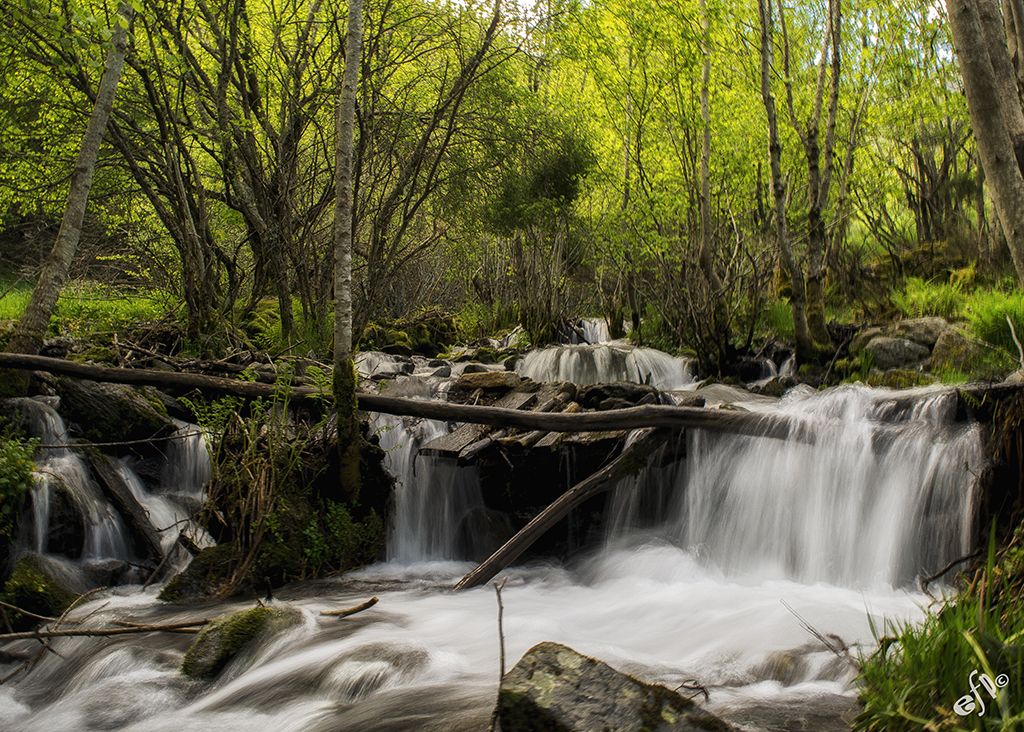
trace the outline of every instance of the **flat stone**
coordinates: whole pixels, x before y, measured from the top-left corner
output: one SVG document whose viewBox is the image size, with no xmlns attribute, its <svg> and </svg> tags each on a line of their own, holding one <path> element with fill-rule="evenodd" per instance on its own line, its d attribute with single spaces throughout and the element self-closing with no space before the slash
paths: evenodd
<svg viewBox="0 0 1024 732">
<path fill-rule="evenodd" d="M 465 373 L 456 382 L 457 388 L 466 390 L 479 389 L 487 390 L 510 389 L 519 385 L 522 379 L 517 373 L 506 371 L 485 371 L 481 372 Z"/>
<path fill-rule="evenodd" d="M 894 337 L 908 339 L 931 349 L 943 333 L 950 330 L 951 326 L 945 319 L 935 316 L 930 316 L 897 321 L 885 334 Z"/>
</svg>

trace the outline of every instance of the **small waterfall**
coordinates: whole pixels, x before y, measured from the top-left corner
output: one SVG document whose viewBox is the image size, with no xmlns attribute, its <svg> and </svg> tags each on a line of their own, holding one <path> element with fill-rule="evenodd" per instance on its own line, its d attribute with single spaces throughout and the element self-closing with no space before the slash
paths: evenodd
<svg viewBox="0 0 1024 732">
<path fill-rule="evenodd" d="M 892 393 L 859 387 L 843 387 L 802 399 L 785 401 L 778 411 L 807 424 L 814 443 L 691 432 L 687 437 L 686 460 L 668 468 L 649 467 L 641 476 L 617 487 L 610 501 L 609 521 L 614 536 L 622 538 L 641 525 L 651 526 L 650 515 L 669 516 L 654 530 L 728 573 L 773 575 L 852 586 L 902 586 L 922 572 L 931 572 L 969 551 L 975 483 L 984 459 L 978 426 L 952 423 L 956 396 L 948 392 L 921 393 L 909 407 L 893 401 Z"/>
<path fill-rule="evenodd" d="M 120 516 L 103 495 L 85 463 L 75 450 L 63 447 L 69 440 L 65 424 L 54 408 L 41 400 L 24 398 L 12 401 L 22 417 L 24 427 L 30 435 L 39 439 L 45 447 L 41 451 L 36 467 L 34 484 L 31 495 L 33 524 L 30 529 L 32 548 L 40 552 L 48 550 L 50 528 L 51 508 L 57 492 L 63 492 L 68 500 L 72 502 L 84 521 L 85 531 L 81 555 L 82 559 L 98 559 L 105 558 L 126 559 L 131 557 L 130 543 L 125 526 Z"/>
<path fill-rule="evenodd" d="M 610 330 L 606 318 L 583 318 L 580 322 L 580 330 L 583 343 L 594 345 L 606 343 L 612 341 Z"/>
<path fill-rule="evenodd" d="M 175 420 L 177 430 L 171 439 L 167 441 L 166 458 L 160 480 L 161 492 L 172 494 L 195 501 L 201 501 L 211 477 L 211 457 L 207 437 L 199 427 L 193 424 Z"/>
<path fill-rule="evenodd" d="M 389 561 L 404 563 L 465 558 L 471 552 L 474 538 L 466 525 L 467 518 L 483 508 L 478 475 L 474 468 L 459 466 L 449 459 L 419 454 L 420 447 L 450 431 L 444 422 L 397 417 L 381 414 L 373 416 L 373 426 L 386 453 L 385 465 L 396 479 L 393 511 L 387 551 Z"/>
<path fill-rule="evenodd" d="M 522 376 L 543 382 L 569 381 L 580 385 L 619 382 L 646 383 L 664 391 L 687 388 L 695 382 L 691 359 L 675 357 L 655 349 L 636 347 L 623 344 L 557 346 L 531 351 L 517 364 L 516 369 Z"/>
</svg>

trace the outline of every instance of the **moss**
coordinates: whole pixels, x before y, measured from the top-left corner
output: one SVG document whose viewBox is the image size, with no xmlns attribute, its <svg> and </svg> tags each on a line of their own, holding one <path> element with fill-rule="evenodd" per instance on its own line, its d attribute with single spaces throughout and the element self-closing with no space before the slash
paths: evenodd
<svg viewBox="0 0 1024 732">
<path fill-rule="evenodd" d="M 933 375 L 905 369 L 893 369 L 883 372 L 875 370 L 867 376 L 867 385 L 874 387 L 886 387 L 894 389 L 904 389 L 933 384 L 937 379 Z"/>
<path fill-rule="evenodd" d="M 222 544 L 202 550 L 186 568 L 167 583 L 159 594 L 159 599 L 168 602 L 181 602 L 211 595 L 229 578 L 236 560 L 236 548 L 230 544 Z"/>
<path fill-rule="evenodd" d="M 29 554 L 19 559 L 12 574 L 5 584 L 0 596 L 6 602 L 33 613 L 46 616 L 59 616 L 76 598 L 75 594 L 62 586 L 50 575 L 42 561 L 37 555 Z M 35 626 L 35 621 L 17 613 L 13 613 L 8 616 L 15 630 L 23 630 Z"/>
<path fill-rule="evenodd" d="M 184 675 L 197 679 L 213 679 L 236 657 L 260 639 L 288 628 L 301 622 L 301 613 L 291 608 L 270 608 L 262 605 L 222 617 L 205 626 L 195 638 L 182 659 L 181 670 Z"/>
</svg>

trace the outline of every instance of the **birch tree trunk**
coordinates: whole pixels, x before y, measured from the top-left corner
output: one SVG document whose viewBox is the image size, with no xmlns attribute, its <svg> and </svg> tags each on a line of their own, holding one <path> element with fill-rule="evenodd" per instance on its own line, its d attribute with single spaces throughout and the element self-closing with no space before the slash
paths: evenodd
<svg viewBox="0 0 1024 732">
<path fill-rule="evenodd" d="M 351 501 L 357 498 L 360 484 L 357 406 L 355 393 L 356 379 L 352 350 L 353 314 L 352 299 L 353 203 L 353 158 L 356 94 L 362 51 L 362 26 L 363 0 L 350 0 L 345 45 L 345 63 L 336 121 L 335 206 L 333 228 L 335 259 L 334 286 L 335 301 L 333 390 L 335 402 L 340 469 L 339 479 L 342 489 Z"/>
<path fill-rule="evenodd" d="M 90 118 L 87 124 L 71 178 L 65 211 L 54 245 L 46 260 L 26 309 L 19 321 L 8 347 L 10 352 L 34 355 L 38 353 L 42 345 L 57 301 L 69 277 L 69 271 L 79 245 L 82 226 L 101 144 L 113 106 L 116 91 L 122 75 L 126 51 L 128 29 L 134 14 L 132 7 L 126 3 L 119 7 L 119 18 L 113 30 L 109 49 Z M 15 376 L 11 387 L 16 391 L 23 391 L 27 384 L 27 376 Z"/>
<path fill-rule="evenodd" d="M 791 280 L 791 302 L 798 359 L 805 361 L 813 358 L 815 349 L 809 332 L 806 314 L 806 293 L 803 273 L 796 260 L 788 234 L 785 205 L 786 192 L 781 170 L 781 147 L 775 102 L 771 89 L 770 77 L 773 60 L 772 40 L 773 26 L 771 0 L 759 0 L 761 59 L 761 90 L 768 123 L 771 176 L 775 207 L 776 231 L 781 261 Z"/>
<path fill-rule="evenodd" d="M 1007 105 L 1021 103 L 1016 95 L 1006 99 L 996 77 L 995 67 L 1006 68 L 1002 63 L 993 64 L 990 54 L 1008 54 L 1002 39 L 995 42 L 985 36 L 980 4 L 989 0 L 947 0 L 947 10 L 965 89 L 972 126 L 997 215 L 1011 254 L 1019 282 L 1024 286 L 1024 181 L 1017 159 L 1012 134 L 1007 121 L 1014 118 L 1013 112 L 1006 109 Z"/>
</svg>

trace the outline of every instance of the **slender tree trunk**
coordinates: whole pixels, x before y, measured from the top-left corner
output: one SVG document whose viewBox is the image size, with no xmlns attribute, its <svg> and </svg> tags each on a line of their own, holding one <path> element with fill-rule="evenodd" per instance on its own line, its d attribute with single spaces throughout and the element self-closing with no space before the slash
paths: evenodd
<svg viewBox="0 0 1024 732">
<path fill-rule="evenodd" d="M 796 260 L 788 235 L 785 205 L 786 192 L 781 170 L 781 145 L 779 137 L 775 100 L 771 90 L 770 78 L 773 56 L 772 44 L 773 28 L 771 0 L 759 0 L 761 55 L 761 88 L 768 124 L 771 176 L 775 207 L 776 231 L 781 260 L 791 282 L 791 302 L 798 359 L 805 361 L 813 358 L 815 349 L 809 332 L 806 315 L 806 297 L 804 275 Z"/>
<path fill-rule="evenodd" d="M 355 391 L 356 379 L 352 350 L 352 289 L 353 213 L 353 157 L 356 95 L 362 51 L 362 24 L 363 0 L 350 0 L 345 45 L 345 63 L 336 122 L 335 207 L 333 229 L 335 256 L 334 288 L 335 292 L 334 367 L 333 381 L 340 462 L 340 484 L 351 501 L 357 498 L 360 484 L 359 463 L 360 445 Z"/>
<path fill-rule="evenodd" d="M 111 42 L 91 115 L 87 124 L 73 172 L 65 210 L 57 237 L 44 265 L 28 305 L 17 326 L 8 347 L 12 353 L 37 354 L 41 347 L 58 298 L 69 277 L 69 271 L 79 245 L 81 230 L 101 144 L 113 106 L 116 90 L 122 75 L 127 43 L 127 34 L 134 12 L 130 4 L 122 4 L 119 10 L 120 18 L 113 30 Z M 23 391 L 27 384 L 27 378 L 19 376 L 11 387 L 16 391 Z"/>
<path fill-rule="evenodd" d="M 710 106 L 710 74 L 711 70 L 710 23 L 707 7 L 707 0 L 700 0 L 702 30 L 702 53 L 703 59 L 700 98 L 700 105 L 703 131 L 699 174 L 700 178 L 699 208 L 700 226 L 699 263 L 707 284 L 713 322 L 712 331 L 717 341 L 714 345 L 717 355 L 717 367 L 721 373 L 733 355 L 730 329 L 723 301 L 724 288 L 715 266 L 711 226 L 710 174 L 711 123 Z"/>
<path fill-rule="evenodd" d="M 985 36 L 976 0 L 947 0 L 947 11 L 963 79 L 972 126 L 998 218 L 1009 248 L 1019 282 L 1024 286 L 1024 180 L 1017 162 L 1013 141 L 1006 121 L 1012 114 L 1003 108 L 1008 104 L 1020 104 L 1017 95 L 1007 100 L 1001 93 L 989 53 L 1007 53 L 1003 43 L 993 43 Z"/>
</svg>

